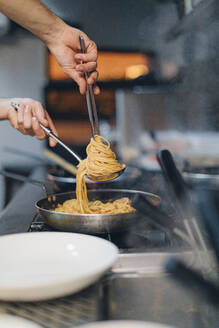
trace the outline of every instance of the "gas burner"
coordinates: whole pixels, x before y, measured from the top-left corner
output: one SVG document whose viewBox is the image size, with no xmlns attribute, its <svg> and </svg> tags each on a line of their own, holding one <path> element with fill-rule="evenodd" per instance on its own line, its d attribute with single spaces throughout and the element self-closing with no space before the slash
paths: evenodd
<svg viewBox="0 0 219 328">
<path fill-rule="evenodd" d="M 30 229 L 29 227 L 29 232 L 34 232 L 49 231 L 54 231 L 56 230 L 52 228 L 44 223 L 45 222 L 40 221 L 36 220 L 38 221 L 33 221 L 31 224 Z"/>
<path fill-rule="evenodd" d="M 146 251 L 158 249 L 171 247 L 171 242 L 165 232 L 155 229 L 148 224 L 144 224 L 144 228 L 141 226 L 137 227 L 133 227 L 133 229 L 121 232 L 96 235 L 95 236 L 108 240 L 115 244 L 119 249 L 121 253 L 131 253 L 138 252 L 140 253 Z M 29 232 L 54 231 L 59 231 L 41 221 L 40 216 L 36 216 L 31 224 L 30 229 L 29 227 Z"/>
</svg>

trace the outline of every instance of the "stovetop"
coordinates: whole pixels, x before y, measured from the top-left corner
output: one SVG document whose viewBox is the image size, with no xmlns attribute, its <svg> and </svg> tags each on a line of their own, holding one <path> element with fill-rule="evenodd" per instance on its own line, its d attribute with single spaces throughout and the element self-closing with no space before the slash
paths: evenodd
<svg viewBox="0 0 219 328">
<path fill-rule="evenodd" d="M 25 183 L 16 194 L 0 216 L 0 234 L 5 234 L 9 233 L 22 232 L 54 231 L 55 229 L 45 224 L 42 220 L 36 213 L 34 206 L 34 203 L 40 199 L 45 197 L 44 191 L 37 186 L 34 186 L 28 183 Z M 116 244 L 121 253 L 128 252 L 148 252 L 150 251 L 176 248 L 180 245 L 164 231 L 150 224 L 144 216 L 139 216 L 138 224 L 128 231 L 126 231 L 110 234 L 99 235 L 99 237 L 109 240 Z M 140 175 L 135 179 L 126 179 L 113 183 L 113 189 L 120 189 L 124 188 L 129 189 L 147 191 L 159 195 L 162 200 L 162 209 L 164 213 L 168 213 L 168 217 L 173 217 L 174 222 L 174 208 L 166 197 L 165 185 L 161 173 L 157 172 L 142 171 Z M 46 166 L 42 166 L 34 169 L 30 177 L 44 181 L 47 177 L 48 171 Z M 59 192 L 69 191 L 69 183 L 66 189 L 62 187 Z M 72 189 L 75 187 L 73 184 Z"/>
<path fill-rule="evenodd" d="M 115 233 L 97 235 L 100 237 L 113 242 L 119 249 L 121 253 L 149 252 L 156 250 L 163 250 L 175 247 L 176 248 L 180 245 L 174 241 L 176 240 L 171 238 L 165 231 L 159 229 L 148 222 L 144 215 L 139 215 L 139 217 L 136 225 L 129 230 Z M 115 180 L 108 188 L 120 189 L 129 189 L 147 191 L 155 194 L 159 194 L 163 200 L 164 200 L 165 190 L 164 183 L 160 172 L 152 172 L 144 171 L 140 172 L 138 169 L 139 173 L 134 172 L 135 178 L 129 179 L 121 179 Z M 28 231 L 32 232 L 45 231 L 55 231 L 55 229 L 45 224 L 37 214 L 33 219 Z M 174 211 L 167 205 L 167 201 L 163 201 L 162 206 L 163 211 L 168 213 L 169 216 L 174 215 Z M 58 191 L 63 192 L 69 191 L 69 184 L 62 184 Z M 98 188 L 97 184 L 88 188 Z M 134 170 L 130 170 L 132 174 Z M 104 188 L 107 188 L 107 184 Z M 73 189 L 76 186 L 72 186 Z"/>
<path fill-rule="evenodd" d="M 169 248 L 173 246 L 171 241 L 165 232 L 154 228 L 146 223 L 143 229 L 137 229 L 133 228 L 132 230 L 120 232 L 95 235 L 102 238 L 103 238 L 112 242 L 118 247 L 121 253 L 132 253 L 158 250 Z M 28 231 L 30 232 L 51 231 L 56 231 L 55 229 L 49 226 L 43 222 L 39 216 L 35 216 L 32 222 Z"/>
<path fill-rule="evenodd" d="M 110 240 L 119 247 L 120 253 L 117 261 L 110 272 L 95 284 L 77 294 L 53 300 L 33 303 L 5 302 L 0 302 L 0 312 L 18 315 L 36 322 L 45 328 L 66 328 L 85 323 L 102 320 L 116 320 L 120 319 L 154 321 L 163 323 L 182 328 L 186 327 L 191 328 L 205 328 L 209 327 L 207 319 L 209 319 L 209 307 L 194 299 L 184 290 L 171 281 L 164 271 L 164 263 L 171 256 L 177 253 L 180 247 L 180 256 L 185 253 L 190 263 L 197 260 L 197 256 L 188 250 L 184 253 L 182 246 L 164 231 L 153 226 L 141 217 L 142 224 L 128 231 L 107 235 L 98 236 Z M 45 197 L 44 192 L 37 187 L 26 183 L 19 190 L 0 216 L 0 235 L 11 233 L 24 232 L 36 233 L 40 231 L 53 231 L 54 229 L 44 224 L 36 213 L 33 202 Z M 135 182 L 130 188 L 151 192 L 161 196 L 163 212 L 174 220 L 175 213 L 173 204 L 169 200 L 161 174 L 157 172 L 143 172 L 141 179 Z M 44 181 L 47 174 L 47 167 L 38 167 L 30 177 Z M 212 313 L 210 326 L 214 328 L 218 326 L 218 312 L 211 308 Z"/>
</svg>

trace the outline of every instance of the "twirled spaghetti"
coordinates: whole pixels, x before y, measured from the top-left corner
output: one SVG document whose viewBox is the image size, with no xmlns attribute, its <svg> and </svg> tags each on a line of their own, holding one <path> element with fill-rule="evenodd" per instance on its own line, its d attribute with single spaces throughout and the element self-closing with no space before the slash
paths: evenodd
<svg viewBox="0 0 219 328">
<path fill-rule="evenodd" d="M 111 150 L 109 141 L 102 137 L 97 135 L 94 140 L 92 137 L 90 143 L 87 147 L 86 152 L 87 152 L 86 167 L 87 176 L 91 178 L 92 180 L 99 181 L 99 180 L 103 181 L 105 176 L 107 176 L 107 179 L 115 177 L 117 172 L 124 168 L 124 165 L 120 164 L 116 159 L 115 153 Z"/>
<path fill-rule="evenodd" d="M 69 200 L 65 201 L 62 205 L 58 205 L 58 206 L 55 210 L 56 212 L 75 213 L 102 214 L 107 214 L 125 213 L 134 212 L 135 210 L 131 205 L 131 201 L 127 198 L 118 199 L 113 202 L 104 203 L 98 200 L 94 201 L 89 201 L 87 195 L 87 190 L 84 177 L 86 175 L 93 180 L 99 181 L 101 176 L 101 181 L 104 180 L 104 177 L 109 177 L 113 178 L 116 173 L 125 167 L 119 163 L 116 159 L 115 153 L 110 149 L 110 144 L 107 140 L 100 136 L 96 134 L 95 138 L 92 138 L 86 150 L 87 154 L 87 158 L 81 161 L 78 166 L 76 186 L 76 199 Z"/>
</svg>

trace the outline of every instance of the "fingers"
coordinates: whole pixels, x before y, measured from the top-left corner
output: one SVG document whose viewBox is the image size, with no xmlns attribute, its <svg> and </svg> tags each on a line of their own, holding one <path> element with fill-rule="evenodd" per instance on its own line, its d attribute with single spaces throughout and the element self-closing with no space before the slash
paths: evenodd
<svg viewBox="0 0 219 328">
<path fill-rule="evenodd" d="M 72 77 L 75 81 L 78 84 L 79 88 L 81 94 L 85 94 L 86 90 L 86 81 L 84 75 L 85 74 L 80 71 L 73 71 L 72 73 Z M 93 85 L 95 84 L 98 78 L 98 72 L 96 71 L 93 72 L 92 71 L 87 80 L 88 84 Z M 95 85 L 94 88 L 94 92 L 97 96 L 100 92 L 100 88 L 99 87 Z"/>
<path fill-rule="evenodd" d="M 97 67 L 97 63 L 95 62 L 91 62 L 84 64 L 80 64 L 76 66 L 76 70 L 80 72 L 91 72 L 95 71 Z"/>
<path fill-rule="evenodd" d="M 69 75 L 78 85 L 79 86 L 79 90 L 82 95 L 86 93 L 86 81 L 84 77 L 84 73 L 76 71 L 77 70 L 68 69 L 64 69 L 65 73 Z M 88 84 L 95 84 L 98 74 L 97 72 L 92 72 L 88 79 Z M 94 87 L 94 92 L 97 96 L 100 92 L 100 89 L 96 84 Z"/>
<path fill-rule="evenodd" d="M 33 116 L 32 119 L 32 127 L 34 134 L 38 140 L 42 140 L 45 139 L 46 135 L 42 129 L 41 128 L 39 122 L 35 116 Z"/>
<path fill-rule="evenodd" d="M 78 84 L 80 93 L 83 94 L 87 93 L 86 92 L 86 82 L 84 76 L 84 74 L 80 72 L 78 72 L 75 70 L 71 73 L 71 77 L 75 80 L 75 82 Z"/>
<path fill-rule="evenodd" d="M 19 110 L 17 111 L 17 115 L 16 119 L 18 124 L 14 123 L 18 126 L 16 127 L 22 134 L 26 135 L 28 134 L 32 136 L 34 135 L 32 130 L 31 127 L 31 115 L 29 111 L 29 106 L 28 108 L 25 104 L 21 104 Z M 14 120 L 15 122 L 15 119 Z"/>
<path fill-rule="evenodd" d="M 42 140 L 47 137 L 46 136 L 46 135 L 42 128 L 40 127 L 40 123 L 37 117 L 33 116 L 32 119 L 32 126 L 34 133 L 38 140 Z M 43 110 L 43 115 L 42 117 L 42 115 L 41 109 L 39 113 L 38 111 L 38 115 L 41 115 L 41 119 L 44 115 L 44 123 L 46 120 L 47 124 L 47 125 L 56 136 L 58 136 L 58 134 L 54 124 L 46 110 Z M 51 147 L 52 147 L 56 146 L 57 142 L 51 137 L 49 139 L 49 143 Z"/>
<path fill-rule="evenodd" d="M 98 73 L 99 72 L 95 71 L 93 72 L 89 75 L 88 80 L 87 79 L 88 84 L 92 84 L 96 83 L 96 82 L 98 78 Z"/>
<path fill-rule="evenodd" d="M 10 108 L 8 112 L 8 119 L 13 128 L 18 129 L 17 116 L 17 112 L 12 108 Z"/>
<path fill-rule="evenodd" d="M 20 108 L 17 112 L 17 120 L 18 130 L 22 133 L 26 135 L 31 135 L 31 136 L 35 135 L 39 140 L 43 140 L 46 136 L 44 132 L 41 128 L 39 124 L 40 123 L 44 124 L 44 125 L 48 126 L 48 122 L 45 115 L 45 111 L 40 103 L 36 101 L 32 101 L 28 104 L 24 102 L 20 104 Z M 35 118 L 34 120 L 32 119 Z"/>
<path fill-rule="evenodd" d="M 92 41 L 88 39 L 89 40 L 85 40 L 85 43 L 86 53 L 79 53 L 75 55 L 75 59 L 78 61 L 81 61 L 86 63 L 91 62 L 96 62 L 97 60 L 97 48 L 96 44 Z"/>
<path fill-rule="evenodd" d="M 58 134 L 54 124 L 49 115 L 47 111 L 46 113 L 46 117 L 48 121 L 49 127 L 56 136 L 58 136 Z M 56 145 L 57 143 L 56 142 L 53 138 L 50 137 L 49 139 L 49 143 L 51 147 L 57 146 Z"/>
<path fill-rule="evenodd" d="M 87 80 L 88 84 L 95 84 L 98 78 L 98 72 L 96 71 L 97 67 L 97 48 L 96 44 L 92 41 L 88 39 L 85 39 L 86 54 L 80 53 L 76 54 L 75 56 L 75 60 L 77 61 L 75 78 L 74 78 L 78 85 L 79 85 L 80 93 L 83 94 L 86 92 L 86 82 L 84 79 L 84 73 L 86 72 L 90 72 L 90 74 Z M 100 92 L 100 90 L 98 86 L 94 86 L 94 92 L 97 96 Z"/>
<path fill-rule="evenodd" d="M 32 115 L 30 105 L 26 105 L 24 108 L 23 117 L 23 125 L 26 130 L 27 130 L 31 129 L 32 125 Z"/>
<path fill-rule="evenodd" d="M 38 140 L 42 140 L 46 138 L 46 135 L 42 128 L 40 127 L 40 123 L 37 117 L 33 116 L 32 116 L 31 120 L 32 122 L 32 126 L 33 132 L 36 137 Z M 54 134 L 58 136 L 58 134 L 56 129 L 49 115 L 45 109 L 43 114 L 44 118 L 44 123 L 45 121 L 47 122 L 47 126 L 51 129 Z M 56 145 L 56 141 L 52 138 L 50 136 L 49 141 L 49 143 L 51 147 L 57 146 Z M 37 114 L 40 115 L 42 120 L 42 114 L 41 112 Z"/>
<path fill-rule="evenodd" d="M 19 130 L 23 130 L 24 113 L 24 109 L 25 105 L 23 104 L 21 104 L 18 111 L 17 112 L 17 122 L 18 128 Z"/>
<path fill-rule="evenodd" d="M 35 101 L 32 107 L 33 116 L 34 115 L 40 123 L 46 126 L 48 126 L 48 121 L 46 117 L 46 112 L 41 104 L 42 103 Z"/>
<path fill-rule="evenodd" d="M 99 86 L 96 85 L 95 84 L 93 88 L 94 92 L 95 95 L 99 95 L 100 94 L 100 90 Z"/>
<path fill-rule="evenodd" d="M 49 127 L 55 135 L 58 135 L 55 127 L 49 115 L 40 103 L 31 99 L 27 98 L 22 98 L 24 99 L 19 99 L 19 110 L 12 109 L 14 108 L 9 108 L 8 114 L 8 118 L 12 126 L 17 129 L 21 133 L 26 135 L 35 136 L 38 140 L 42 140 L 46 138 L 46 135 L 44 131 L 41 127 L 40 124 L 44 125 Z M 50 138 L 49 142 L 52 147 L 56 146 L 56 142 L 54 139 Z"/>
</svg>

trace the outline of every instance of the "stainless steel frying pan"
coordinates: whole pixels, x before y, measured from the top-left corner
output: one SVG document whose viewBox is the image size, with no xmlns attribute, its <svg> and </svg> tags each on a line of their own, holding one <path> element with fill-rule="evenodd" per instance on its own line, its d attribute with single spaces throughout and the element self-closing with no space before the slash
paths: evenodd
<svg viewBox="0 0 219 328">
<path fill-rule="evenodd" d="M 75 214 L 55 212 L 51 210 L 56 207 L 59 202 L 61 204 L 65 201 L 76 197 L 75 192 L 68 192 L 53 195 L 53 196 L 39 200 L 35 205 L 38 212 L 43 221 L 49 225 L 59 230 L 77 232 L 91 234 L 99 234 L 115 232 L 123 230 L 128 230 L 131 226 L 135 224 L 139 216 L 138 210 L 134 213 L 112 214 Z M 137 205 L 139 196 L 149 202 L 155 207 L 159 206 L 161 201 L 159 196 L 147 192 L 131 190 L 109 189 L 100 189 L 96 190 L 88 190 L 88 197 L 90 201 L 99 199 L 104 202 L 111 201 L 124 197 L 131 199 L 133 206 Z"/>
<path fill-rule="evenodd" d="M 40 186 L 46 192 L 47 197 L 38 201 L 35 206 L 42 220 L 49 225 L 59 230 L 92 234 L 98 234 L 115 232 L 123 230 L 127 230 L 136 223 L 136 221 L 139 217 L 138 208 L 141 212 L 142 204 L 149 204 L 155 208 L 159 206 L 161 202 L 160 196 L 150 193 L 141 191 L 121 189 L 102 189 L 88 190 L 88 197 L 90 201 L 95 200 L 99 200 L 104 202 L 113 201 L 120 198 L 127 197 L 131 200 L 132 206 L 137 209 L 136 212 L 131 213 L 113 214 L 74 214 L 58 212 L 54 212 L 53 209 L 59 204 L 61 204 L 65 201 L 76 197 L 76 192 L 70 192 L 55 194 L 51 194 L 51 185 L 40 181 L 31 179 L 18 174 L 11 173 L 4 171 L 0 171 L 0 174 L 9 177 L 36 185 Z M 147 215 L 147 211 L 143 208 L 144 215 Z"/>
</svg>

